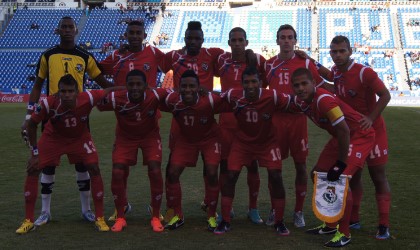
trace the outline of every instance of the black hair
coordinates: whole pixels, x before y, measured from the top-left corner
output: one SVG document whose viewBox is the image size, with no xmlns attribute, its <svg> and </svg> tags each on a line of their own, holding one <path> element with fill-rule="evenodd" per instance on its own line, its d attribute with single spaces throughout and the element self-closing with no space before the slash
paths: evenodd
<svg viewBox="0 0 420 250">
<path fill-rule="evenodd" d="M 242 74 L 242 82 L 243 80 L 245 75 L 257 75 L 257 76 L 259 80 L 259 73 L 256 67 L 254 66 L 250 66 L 246 67 Z"/>
<path fill-rule="evenodd" d="M 311 71 L 306 68 L 300 68 L 296 69 L 293 73 L 291 77 L 292 83 L 294 82 L 294 78 L 298 77 L 299 76 L 306 75 L 310 81 L 313 81 L 313 76 L 311 72 Z"/>
<path fill-rule="evenodd" d="M 188 23 L 187 30 L 197 30 L 202 31 L 202 27 L 201 22 L 197 21 L 191 21 Z"/>
<path fill-rule="evenodd" d="M 192 77 L 196 79 L 198 85 L 200 85 L 199 79 L 197 74 L 192 70 L 187 70 L 181 75 L 181 79 L 183 78 Z"/>
<path fill-rule="evenodd" d="M 341 35 L 337 35 L 339 36 L 335 36 L 332 40 L 331 43 L 334 44 L 339 44 L 343 42 L 345 42 L 347 44 L 349 51 L 351 48 L 350 42 L 349 39 L 345 36 Z"/>
<path fill-rule="evenodd" d="M 78 89 L 78 84 L 74 77 L 70 74 L 65 74 L 67 75 L 62 76 L 58 82 L 58 86 L 60 86 L 60 84 L 62 84 L 70 86 L 74 86 L 77 91 Z"/>
<path fill-rule="evenodd" d="M 243 28 L 239 27 L 236 27 L 232 29 L 229 33 L 229 39 L 231 35 L 233 32 L 243 32 L 245 40 L 247 39 L 247 35 L 245 30 Z"/>
<path fill-rule="evenodd" d="M 281 25 L 278 30 L 277 33 L 277 40 L 279 37 L 279 33 L 283 30 L 292 30 L 294 34 L 294 37 L 297 41 L 297 34 L 294 28 L 292 28 L 294 27 L 288 24 L 283 24 L 285 25 Z"/>
<path fill-rule="evenodd" d="M 58 28 L 59 27 L 61 26 L 61 22 L 64 20 L 72 20 L 75 26 L 77 26 L 75 20 L 74 21 L 73 17 L 67 16 L 63 16 L 60 20 L 58 24 Z"/>
<path fill-rule="evenodd" d="M 147 81 L 146 76 L 144 72 L 136 69 L 133 69 L 135 70 L 131 70 L 127 75 L 126 78 L 126 82 L 128 82 L 128 78 L 132 76 L 140 76 L 147 85 Z"/>
</svg>

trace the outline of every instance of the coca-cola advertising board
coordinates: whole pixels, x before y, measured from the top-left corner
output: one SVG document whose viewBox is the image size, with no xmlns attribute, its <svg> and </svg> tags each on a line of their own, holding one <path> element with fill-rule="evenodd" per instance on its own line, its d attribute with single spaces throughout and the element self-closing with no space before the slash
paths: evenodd
<svg viewBox="0 0 420 250">
<path fill-rule="evenodd" d="M 29 100 L 29 94 L 1 94 L 0 92 L 0 103 L 27 103 Z M 46 98 L 46 95 L 41 95 L 40 99 Z"/>
</svg>

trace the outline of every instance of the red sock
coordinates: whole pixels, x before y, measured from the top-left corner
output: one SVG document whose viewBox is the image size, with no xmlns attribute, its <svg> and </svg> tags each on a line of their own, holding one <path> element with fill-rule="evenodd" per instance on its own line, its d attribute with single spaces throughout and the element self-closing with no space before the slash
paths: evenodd
<svg viewBox="0 0 420 250">
<path fill-rule="evenodd" d="M 272 196 L 273 198 L 273 192 L 271 183 L 269 181 L 268 186 L 270 197 L 271 205 L 271 209 L 274 209 L 273 205 L 274 203 Z"/>
<path fill-rule="evenodd" d="M 275 223 L 282 221 L 283 219 L 285 207 L 285 199 L 280 199 L 272 198 L 272 206 L 275 210 Z"/>
<path fill-rule="evenodd" d="M 226 183 L 227 179 L 227 173 L 224 173 L 220 172 L 219 179 L 219 185 L 220 191 L 225 183 Z"/>
<path fill-rule="evenodd" d="M 163 192 L 163 183 L 162 174 L 160 169 L 155 169 L 153 170 L 148 172 L 149 179 L 150 183 L 151 195 L 151 205 L 153 209 L 153 215 L 151 216 L 159 218 Z"/>
<path fill-rule="evenodd" d="M 294 211 L 296 212 L 303 211 L 304 200 L 305 200 L 307 189 L 307 185 L 303 185 L 297 184 L 299 185 L 295 185 L 295 194 L 296 198 L 295 209 Z"/>
<path fill-rule="evenodd" d="M 252 172 L 248 172 L 247 177 L 247 182 L 249 189 L 249 209 L 256 209 L 257 207 L 257 201 L 259 192 L 260 184 L 260 179 L 259 174 L 258 172 L 254 173 Z"/>
<path fill-rule="evenodd" d="M 38 176 L 27 176 L 25 182 L 24 188 L 25 204 L 25 218 L 31 220 L 29 221 L 34 222 L 34 216 L 35 204 L 37 199 L 38 189 Z"/>
<path fill-rule="evenodd" d="M 104 217 L 103 216 L 103 202 L 104 192 L 103 183 L 101 175 L 97 175 L 95 176 L 91 176 L 91 189 L 92 197 L 95 208 L 95 212 L 96 218 Z"/>
<path fill-rule="evenodd" d="M 232 209 L 233 198 L 225 196 L 222 196 L 221 201 L 221 207 L 223 220 L 227 222 L 230 222 L 231 218 L 230 217 L 230 212 Z"/>
<path fill-rule="evenodd" d="M 375 194 L 376 198 L 377 205 L 379 217 L 379 224 L 384 226 L 389 227 L 389 214 L 391 198 L 391 194 L 390 193 L 387 193 L 383 194 Z"/>
<path fill-rule="evenodd" d="M 112 171 L 111 192 L 112 190 L 114 201 L 115 207 L 117 210 L 117 217 L 122 218 L 124 218 L 124 206 L 126 205 L 125 200 L 126 202 L 126 192 L 125 185 L 124 181 L 126 180 L 125 176 L 125 172 L 123 169 L 113 168 Z"/>
<path fill-rule="evenodd" d="M 209 193 L 208 195 L 209 191 L 209 186 L 206 176 L 203 177 L 204 183 L 204 192 L 205 190 L 204 203 L 207 205 L 209 205 Z"/>
<path fill-rule="evenodd" d="M 128 177 L 130 172 L 130 168 L 128 165 L 125 169 L 124 167 L 124 184 L 125 194 L 123 202 L 125 207 L 128 203 L 127 197 L 128 191 Z"/>
<path fill-rule="evenodd" d="M 353 188 L 351 191 L 352 193 L 352 198 L 353 202 L 352 211 L 351 215 L 350 222 L 356 222 L 360 221 L 359 213 L 360 207 L 361 202 L 363 193 L 363 189 L 360 188 L 356 189 Z"/>
<path fill-rule="evenodd" d="M 219 186 L 217 185 L 215 186 L 209 186 L 208 194 L 209 202 L 207 205 L 208 205 L 208 209 L 207 214 L 208 218 L 210 217 L 214 217 L 216 212 L 219 195 Z"/>
<path fill-rule="evenodd" d="M 344 234 L 348 237 L 350 236 L 349 221 L 350 223 L 351 211 L 353 206 L 352 201 L 352 192 L 350 191 L 348 191 L 348 195 L 347 195 L 345 211 L 342 219 L 340 220 L 339 225 L 339 231 Z"/>
<path fill-rule="evenodd" d="M 168 181 L 167 186 L 167 191 L 166 195 L 168 203 L 166 204 L 168 204 L 168 208 L 173 208 L 176 216 L 177 215 L 183 217 L 182 209 L 181 204 L 182 194 L 180 182 L 174 183 L 169 183 Z M 170 203 L 171 206 L 169 206 Z"/>
</svg>

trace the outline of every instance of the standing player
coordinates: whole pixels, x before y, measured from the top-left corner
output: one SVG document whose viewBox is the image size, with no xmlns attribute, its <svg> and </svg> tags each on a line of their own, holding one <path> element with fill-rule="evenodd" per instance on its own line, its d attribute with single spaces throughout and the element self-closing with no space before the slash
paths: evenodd
<svg viewBox="0 0 420 250">
<path fill-rule="evenodd" d="M 171 93 L 166 99 L 165 111 L 170 111 L 173 115 L 173 119 L 178 126 L 179 130 L 177 131 L 175 144 L 172 150 L 172 155 L 170 159 L 170 166 L 167 172 L 166 188 L 167 204 L 167 208 L 174 210 L 174 216 L 165 227 L 171 230 L 179 227 L 184 224 L 184 218 L 181 205 L 182 197 L 181 187 L 179 178 L 186 167 L 192 167 L 196 165 L 199 153 L 203 156 L 206 173 L 205 177 L 208 185 L 207 195 L 208 199 L 208 208 L 207 212 L 208 230 L 213 231 L 216 227 L 216 211 L 219 193 L 218 178 L 218 167 L 220 160 L 220 146 L 219 135 L 220 131 L 213 114 L 219 113 L 221 101 L 219 97 L 211 93 L 203 96 L 198 96 L 199 86 L 199 79 L 196 73 L 192 70 L 187 70 L 182 74 L 178 92 Z"/>
<path fill-rule="evenodd" d="M 229 39 L 228 44 L 231 48 L 231 52 L 226 52 L 219 56 L 215 70 L 216 74 L 220 77 L 222 92 L 224 92 L 232 88 L 241 88 L 241 77 L 243 72 L 246 67 L 246 47 L 248 43 L 245 30 L 239 27 L 235 27 L 229 33 Z M 234 133 L 237 129 L 237 121 L 232 113 L 220 113 L 219 124 L 221 129 L 222 139 L 222 145 L 219 183 L 220 181 L 220 187 L 222 187 L 227 177 L 227 161 Z M 260 184 L 260 179 L 258 171 L 258 162 L 254 160 L 252 164 L 247 166 L 247 182 L 249 189 L 249 197 L 248 216 L 252 222 L 259 224 L 263 223 L 257 208 L 257 202 Z M 257 64 L 259 75 L 264 77 L 264 70 L 265 58 L 260 55 L 256 54 Z M 262 85 L 267 85 L 264 81 Z"/>
<path fill-rule="evenodd" d="M 303 211 L 303 205 L 307 190 L 307 181 L 306 162 L 308 150 L 307 118 L 302 114 L 293 114 L 281 112 L 276 112 L 273 117 L 273 122 L 278 131 L 277 132 L 281 146 L 282 160 L 287 159 L 290 153 L 293 158 L 296 171 L 295 184 L 295 189 L 296 201 L 294 211 L 294 225 L 297 227 L 305 227 Z M 315 66 L 307 59 L 301 58 L 294 53 L 294 47 L 297 42 L 297 33 L 291 25 L 286 24 L 280 26 L 277 32 L 277 43 L 281 49 L 279 54 L 267 60 L 265 68 L 266 72 L 266 76 L 270 89 L 275 89 L 279 93 L 293 94 L 290 78 L 295 69 L 303 67 L 309 69 L 315 77 L 318 84 L 322 84 L 323 80 L 319 75 Z M 265 223 L 272 226 L 275 210 L 271 210 L 270 216 Z"/>
<path fill-rule="evenodd" d="M 239 176 L 242 167 L 251 165 L 253 161 L 258 160 L 260 166 L 267 168 L 269 185 L 272 187 L 270 191 L 272 206 L 276 210 L 274 227 L 278 235 L 286 236 L 290 233 L 283 222 L 283 218 L 285 198 L 285 192 L 282 179 L 281 166 L 281 156 L 278 139 L 275 135 L 276 131 L 273 125 L 272 116 L 276 110 L 286 110 L 289 104 L 290 98 L 287 94 L 277 96 L 276 90 L 272 90 L 262 89 L 258 70 L 254 67 L 247 67 L 242 74 L 242 89 L 231 89 L 224 96 L 225 101 L 228 102 L 236 118 L 238 125 L 228 158 L 228 177 L 221 190 L 222 196 L 221 203 L 223 220 L 218 225 L 214 232 L 216 234 L 222 234 L 230 230 L 230 214 L 235 193 L 235 186 Z"/>
<path fill-rule="evenodd" d="M 182 74 L 187 70 L 192 70 L 197 74 L 200 81 L 200 87 L 210 91 L 213 90 L 213 86 L 214 68 L 218 58 L 224 51 L 218 48 L 201 48 L 204 41 L 204 35 L 201 27 L 201 23 L 197 21 L 190 21 L 185 32 L 185 49 L 180 51 L 176 50 L 169 52 L 165 55 L 165 63 L 164 72 L 171 70 L 173 70 L 173 76 L 174 88 L 178 88 Z M 202 209 L 207 210 L 208 200 L 208 189 L 209 189 L 205 172 L 206 168 L 204 168 L 203 176 L 205 184 L 205 198 L 201 205 Z M 174 136 L 179 129 L 174 121 L 172 123 L 169 144 L 171 151 L 176 140 Z M 253 63 L 254 59 L 252 50 L 246 50 L 246 58 L 249 63 Z M 169 209 L 168 217 L 172 213 Z"/>
<path fill-rule="evenodd" d="M 181 50 L 176 50 L 166 53 L 165 58 L 165 66 L 163 70 L 166 72 L 173 69 L 173 81 L 175 89 L 179 88 L 181 77 L 184 72 L 188 70 L 193 70 L 200 80 L 200 87 L 210 91 L 214 90 L 213 89 L 214 66 L 217 60 L 218 56 L 224 52 L 222 49 L 216 48 L 201 48 L 204 41 L 204 35 L 201 27 L 201 23 L 197 21 L 190 21 L 185 32 L 185 49 Z M 176 142 L 176 135 L 179 134 L 179 128 L 174 120 L 172 120 L 169 142 L 169 147 L 172 153 L 174 145 Z M 205 185 L 205 195 L 204 202 L 202 202 L 202 209 L 208 212 L 209 196 L 208 197 L 209 188 L 206 176 L 206 168 L 203 168 L 203 177 Z M 173 213 L 174 212 L 168 208 L 165 220 L 169 220 Z M 172 155 L 170 152 L 167 169 Z"/>
<path fill-rule="evenodd" d="M 95 207 L 95 212 L 96 218 L 95 225 L 99 231 L 109 231 L 109 228 L 105 222 L 103 216 L 103 202 L 104 192 L 102 179 L 98 163 L 98 156 L 88 126 L 88 116 L 93 108 L 110 90 L 110 89 L 79 93 L 78 87 L 78 83 L 71 74 L 67 74 L 58 80 L 58 95 L 53 95 L 43 100 L 37 110 L 33 113 L 28 121 L 28 140 L 32 151 L 32 155 L 28 163 L 24 190 L 25 196 L 25 219 L 21 226 L 15 232 L 19 234 L 24 234 L 34 229 L 34 212 L 38 189 L 38 181 L 39 175 L 42 169 L 48 166 L 58 166 L 60 161 L 61 156 L 66 154 L 71 164 L 78 162 L 83 163 L 91 175 L 92 195 Z M 43 121 L 47 121 L 45 128 L 37 144 L 37 125 Z"/>
<path fill-rule="evenodd" d="M 113 76 L 114 84 L 117 85 L 125 86 L 126 82 L 126 77 L 129 72 L 135 69 L 140 70 L 146 75 L 148 85 L 153 88 L 156 87 L 157 73 L 163 66 L 164 53 L 155 47 L 151 46 L 144 46 L 143 42 L 147 35 L 145 32 L 144 22 L 141 20 L 134 20 L 129 23 L 124 34 L 128 42 L 128 50 L 124 51 L 118 50 L 113 51 L 107 58 L 100 62 L 104 74 Z"/>
<path fill-rule="evenodd" d="M 126 81 L 127 90 L 123 91 L 113 92 L 104 99 L 104 103 L 98 106 L 98 110 L 107 111 L 113 110 L 117 118 L 116 136 L 113 151 L 113 163 L 111 187 L 117 212 L 117 219 L 111 230 L 115 232 L 123 231 L 121 230 L 127 226 L 124 213 L 127 199 L 126 198 L 127 178 L 128 172 L 126 169 L 137 164 L 137 160 L 138 148 L 142 149 L 143 157 L 143 164 L 148 166 L 148 173 L 150 184 L 152 213 L 151 226 L 155 232 L 162 232 L 164 228 L 161 223 L 159 218 L 163 189 L 163 183 L 161 171 L 161 161 L 162 157 L 161 140 L 159 130 L 157 113 L 159 105 L 164 100 L 168 93 L 166 89 L 148 89 L 145 72 L 137 70 L 132 70 L 127 74 Z"/>
<path fill-rule="evenodd" d="M 379 223 L 376 238 L 381 240 L 390 238 L 389 227 L 389 214 L 391 199 L 390 189 L 385 170 L 388 159 L 388 146 L 386 128 L 384 120 L 381 114 L 390 100 L 390 93 L 382 81 L 372 69 L 356 62 L 350 58 L 352 51 L 350 43 L 347 37 L 343 36 L 337 36 L 332 39 L 330 46 L 330 55 L 335 64 L 330 72 L 327 68 L 321 68 L 319 72 L 324 72 L 326 78 L 334 82 L 335 94 L 354 109 L 364 115 L 360 120 L 360 126 L 364 129 L 374 128 L 375 132 L 375 145 L 366 161 L 368 166 L 370 176 L 375 186 L 377 207 L 379 216 Z M 362 195 L 361 170 L 352 179 L 353 206 L 351 220 L 351 227 L 356 229 L 360 228 L 359 219 L 359 211 Z"/>
<path fill-rule="evenodd" d="M 115 85 L 125 85 L 127 74 L 134 69 L 142 71 L 146 76 L 148 87 L 156 87 L 157 72 L 160 70 L 163 63 L 164 53 L 152 46 L 144 46 L 143 42 L 147 35 L 145 32 L 144 21 L 135 20 L 130 22 L 127 27 L 124 35 L 127 39 L 128 43 L 128 50 L 124 52 L 116 50 L 104 60 L 100 62 L 100 64 L 104 70 L 104 74 L 113 75 Z M 121 169 L 124 171 L 124 179 L 125 191 L 129 174 L 129 167 Z M 131 206 L 126 199 L 123 203 L 125 204 L 125 213 L 131 212 Z M 117 217 L 117 211 L 115 210 L 113 214 L 109 217 L 108 221 L 115 221 Z M 158 113 L 158 118 L 161 116 Z M 124 197 L 127 198 L 126 194 Z"/>
<path fill-rule="evenodd" d="M 25 133 L 26 127 L 34 108 L 40 97 L 42 87 L 46 78 L 47 80 L 47 94 L 50 95 L 56 94 L 58 90 L 58 81 L 63 75 L 70 74 L 77 80 L 79 93 L 83 90 L 84 77 L 86 73 L 102 87 L 107 87 L 112 85 L 104 77 L 99 68 L 97 63 L 92 54 L 75 45 L 75 37 L 78 32 L 76 24 L 73 18 L 67 16 L 60 19 L 56 32 L 60 35 L 60 44 L 50 48 L 41 55 L 37 68 L 37 76 L 32 90 L 30 94 L 26 118 L 22 126 L 22 135 L 26 138 Z M 47 166 L 43 169 L 41 177 L 42 211 L 40 216 L 35 222 L 36 227 L 48 223 L 51 218 L 50 207 L 52 190 L 55 178 L 55 166 Z M 77 183 L 79 187 L 83 218 L 91 222 L 95 221 L 94 215 L 90 209 L 90 180 L 89 173 L 84 165 L 76 162 L 75 166 L 77 179 Z"/>
<path fill-rule="evenodd" d="M 348 105 L 323 88 L 315 88 L 315 82 L 310 71 L 305 68 L 298 68 L 291 76 L 292 85 L 295 95 L 304 102 L 296 101 L 298 107 L 319 127 L 328 131 L 332 136 L 325 146 L 319 157 L 318 161 L 312 171 L 328 172 L 328 181 L 337 181 L 342 173 L 348 175 L 352 176 L 363 168 L 364 162 L 373 146 L 375 137 L 375 133 L 372 128 L 366 129 L 362 129 L 359 124 L 359 120 L 364 116 L 354 110 Z M 314 234 L 320 234 L 324 232 L 335 233 L 335 237 L 323 245 L 327 247 L 342 247 L 350 243 L 351 239 L 349 225 L 352 206 L 352 199 L 351 190 L 349 187 L 344 214 L 337 229 L 336 224 L 325 225 L 307 231 L 307 233 Z"/>
</svg>

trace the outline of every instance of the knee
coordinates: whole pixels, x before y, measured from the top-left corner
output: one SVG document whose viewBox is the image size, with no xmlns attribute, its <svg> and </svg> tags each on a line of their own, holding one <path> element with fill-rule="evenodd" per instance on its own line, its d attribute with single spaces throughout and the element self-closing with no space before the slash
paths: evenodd
<svg viewBox="0 0 420 250">
<path fill-rule="evenodd" d="M 86 166 L 86 167 L 88 171 L 91 176 L 96 176 L 100 175 L 100 170 L 98 165 L 88 165 L 90 166 Z"/>
<path fill-rule="evenodd" d="M 84 172 L 88 171 L 86 166 L 82 163 L 76 163 L 75 166 L 75 170 L 78 172 Z"/>
<path fill-rule="evenodd" d="M 55 175 L 55 171 L 56 167 L 54 166 L 48 166 L 42 169 L 42 173 L 46 175 Z"/>
</svg>

